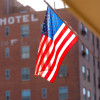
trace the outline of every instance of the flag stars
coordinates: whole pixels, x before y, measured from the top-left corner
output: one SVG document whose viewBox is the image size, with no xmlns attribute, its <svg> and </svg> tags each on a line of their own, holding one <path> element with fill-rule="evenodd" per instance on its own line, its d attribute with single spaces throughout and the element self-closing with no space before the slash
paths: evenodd
<svg viewBox="0 0 100 100">
<path fill-rule="evenodd" d="M 53 38 L 53 37 L 55 34 L 57 30 L 62 23 L 61 19 L 60 21 L 57 15 L 49 8 L 47 12 L 46 13 L 46 14 L 43 27 L 43 34 L 49 36 L 52 40 Z M 61 24 L 60 22 L 61 20 Z"/>
</svg>

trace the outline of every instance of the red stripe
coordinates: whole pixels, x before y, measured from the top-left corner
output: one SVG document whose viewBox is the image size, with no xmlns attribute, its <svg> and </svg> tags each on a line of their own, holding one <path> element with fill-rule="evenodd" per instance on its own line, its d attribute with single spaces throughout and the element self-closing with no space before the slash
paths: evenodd
<svg viewBox="0 0 100 100">
<path fill-rule="evenodd" d="M 39 47 L 40 48 L 41 41 L 43 37 L 43 35 L 41 35 Z M 38 52 L 36 63 L 36 65 L 38 60 L 39 54 Z M 35 71 L 35 75 L 37 73 L 37 69 L 38 69 L 36 66 Z"/>
<path fill-rule="evenodd" d="M 55 58 L 53 63 L 50 69 L 52 70 L 53 69 L 54 69 L 56 62 L 57 56 L 58 58 L 59 53 L 64 45 L 69 39 L 73 34 L 74 33 L 70 32 L 69 33 L 66 37 L 58 48 L 58 50 L 56 52 Z M 49 71 L 46 75 L 45 77 L 46 79 L 50 76 L 51 72 L 52 71 Z"/>
<path fill-rule="evenodd" d="M 55 49 L 54 48 L 56 47 L 54 47 L 50 54 L 48 56 L 46 61 L 42 67 L 41 76 L 46 69 L 48 65 L 48 70 L 51 71 L 49 69 L 51 65 L 50 66 L 50 61 L 54 53 Z"/>
<path fill-rule="evenodd" d="M 55 45 L 51 53 L 47 59 L 46 63 L 44 63 L 43 67 L 42 71 L 43 69 L 44 71 L 48 65 L 49 69 L 51 67 L 50 63 L 49 63 L 53 56 L 55 49 Z M 56 46 L 57 42 L 58 41 L 59 41 L 62 36 L 66 31 L 68 28 L 66 25 L 59 34 L 54 43 Z M 41 73 L 42 76 L 43 70 Z"/>
<path fill-rule="evenodd" d="M 44 53 L 43 52 L 42 49 L 44 45 L 44 44 L 48 37 L 46 35 L 44 38 L 44 41 L 43 41 L 39 52 L 37 56 L 36 66 L 36 70 L 37 69 L 35 74 L 37 74 L 39 69 L 39 67 L 37 65 L 38 59 L 39 61 L 40 54 Z M 43 38 L 43 35 L 42 36 Z M 40 42 L 41 42 L 41 41 L 40 40 Z"/>
<path fill-rule="evenodd" d="M 36 65 L 39 57 L 40 55 L 43 47 L 43 48 L 44 44 L 48 37 L 47 36 L 44 37 L 44 41 L 42 42 L 41 48 L 40 48 L 39 53 L 38 52 L 37 61 L 36 61 Z M 43 38 L 43 35 L 42 35 L 42 38 Z M 41 41 L 40 42 L 41 42 Z M 41 44 L 41 43 L 40 44 Z"/>
<path fill-rule="evenodd" d="M 43 70 L 45 70 L 48 65 L 49 68 L 48 69 L 51 67 L 50 61 L 52 58 L 54 54 L 55 50 L 55 46 L 56 44 L 60 39 L 63 34 L 65 34 L 65 33 L 68 28 L 66 25 L 63 30 L 62 28 L 62 30 L 59 34 L 55 41 L 54 42 L 54 47 L 52 51 L 50 56 L 48 57 L 47 61 L 43 66 Z M 51 70 L 52 69 L 49 70 L 50 72 Z M 43 72 L 42 71 L 42 73 L 43 73 Z M 42 74 L 41 73 L 41 75 L 42 75 Z"/>
<path fill-rule="evenodd" d="M 44 61 L 44 58 L 48 51 L 50 47 L 48 46 L 51 46 L 52 42 L 52 38 L 50 41 L 46 43 L 46 42 L 45 40 L 46 46 L 46 47 L 44 51 L 43 53 L 42 51 L 42 57 L 41 55 L 40 61 L 38 67 L 39 68 L 41 64 L 41 68 L 43 66 L 42 62 Z M 40 76 L 40 75 L 39 74 L 39 76 Z"/>
<path fill-rule="evenodd" d="M 60 39 L 66 31 L 68 28 L 69 27 L 65 26 L 57 37 L 55 41 L 55 44 L 57 44 Z"/>
<path fill-rule="evenodd" d="M 46 55 L 48 60 L 48 57 L 49 59 L 50 54 L 49 50 L 52 44 L 52 39 L 51 39 L 46 48 L 43 54 L 44 55 L 43 58 L 41 56 L 41 61 L 39 66 L 40 68 L 40 64 L 42 68 L 40 73 L 39 76 L 41 76 L 43 72 L 47 67 L 48 66 L 44 64 L 49 63 L 48 61 L 47 63 L 47 59 L 44 63 L 44 59 Z"/>
<path fill-rule="evenodd" d="M 73 46 L 77 41 L 78 39 L 76 36 L 73 40 L 68 46 L 63 53 L 59 61 L 58 66 L 56 70 L 54 75 L 50 81 L 51 82 L 53 83 L 56 77 L 59 70 L 61 64 L 65 56 L 68 52 Z"/>
</svg>

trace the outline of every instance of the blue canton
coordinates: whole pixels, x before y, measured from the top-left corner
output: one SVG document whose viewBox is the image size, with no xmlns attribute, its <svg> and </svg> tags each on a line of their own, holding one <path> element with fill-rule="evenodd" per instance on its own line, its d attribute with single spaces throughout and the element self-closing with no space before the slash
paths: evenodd
<svg viewBox="0 0 100 100">
<path fill-rule="evenodd" d="M 47 35 L 48 36 L 53 40 L 53 37 L 62 24 L 63 22 L 55 13 L 49 6 L 47 9 L 47 10 L 44 22 L 42 32 L 43 35 Z"/>
</svg>

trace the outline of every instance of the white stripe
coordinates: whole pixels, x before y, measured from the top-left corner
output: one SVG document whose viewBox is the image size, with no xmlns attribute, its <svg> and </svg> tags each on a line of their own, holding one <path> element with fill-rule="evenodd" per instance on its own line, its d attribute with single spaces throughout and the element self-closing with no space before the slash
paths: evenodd
<svg viewBox="0 0 100 100">
<path fill-rule="evenodd" d="M 65 26 L 65 24 L 63 23 L 58 30 L 54 36 L 54 41 L 56 39 L 62 30 Z"/>
<path fill-rule="evenodd" d="M 41 57 L 43 53 L 41 53 L 38 59 L 36 66 L 37 69 L 40 62 Z M 45 45 L 48 41 L 48 37 L 47 39 L 41 51 L 43 51 L 45 49 Z"/>
<path fill-rule="evenodd" d="M 54 44 L 53 42 L 50 48 L 46 54 L 43 61 L 42 61 L 41 65 L 43 65 L 43 63 L 45 63 L 47 59 L 47 55 L 49 52 L 49 56 L 54 46 Z M 51 40 L 50 36 L 49 38 L 48 36 L 49 42 Z M 48 66 L 47 65 L 46 70 L 48 70 Z M 40 73 L 40 72 L 39 71 L 39 73 Z"/>
<path fill-rule="evenodd" d="M 53 56 L 49 64 L 52 65 L 54 61 L 56 53 L 57 50 L 60 45 L 63 41 L 65 37 L 69 34 L 70 30 L 71 29 L 67 29 L 67 30 L 60 39 L 58 43 L 57 43 L 55 47 L 55 51 Z M 45 76 L 49 70 L 48 70 L 44 71 L 44 73 L 42 75 L 42 77 L 46 77 Z M 55 40 L 56 40 L 57 36 L 57 35 L 60 33 L 57 33 L 56 37 L 56 39 L 54 35 L 53 45 Z M 60 31 L 59 32 L 61 32 L 61 29 L 65 26 L 61 27 Z M 47 67 L 48 67 L 48 66 L 47 65 Z"/>
<path fill-rule="evenodd" d="M 43 48 L 43 52 L 44 52 L 46 48 L 46 44 L 44 44 Z"/>
<path fill-rule="evenodd" d="M 56 52 L 59 46 L 60 46 L 64 39 L 64 37 L 65 39 L 67 35 L 68 35 L 70 31 L 69 27 L 67 30 L 60 39 L 56 46 L 55 50 L 56 48 Z"/>
<path fill-rule="evenodd" d="M 63 41 L 65 37 L 69 34 L 70 30 L 68 28 L 67 30 L 60 39 L 58 43 L 56 44 L 55 48 L 55 52 L 51 60 L 51 66 L 53 64 L 56 53 L 60 45 Z M 66 34 L 65 35 L 65 33 L 66 33 Z"/>
<path fill-rule="evenodd" d="M 45 55 L 44 59 L 44 63 L 45 63 L 47 59 L 47 55 Z"/>
<path fill-rule="evenodd" d="M 48 37 L 41 51 L 44 51 L 46 47 L 45 45 L 48 40 Z M 40 54 L 39 59 L 41 58 L 42 54 Z M 38 60 L 37 65 L 38 65 L 40 60 Z"/>
<path fill-rule="evenodd" d="M 50 54 L 54 46 L 54 41 L 55 41 L 57 37 L 65 26 L 65 23 L 63 23 L 58 30 L 54 36 L 53 42 L 51 47 L 50 50 Z M 46 73 L 47 75 L 48 70 L 45 70 L 42 75 L 42 77 L 45 77 Z M 52 65 L 55 55 L 54 53 L 52 60 L 50 62 Z M 48 66 L 47 65 L 47 67 L 48 67 Z"/>
<path fill-rule="evenodd" d="M 52 51 L 54 46 L 54 42 L 53 42 L 49 50 L 49 51 L 51 55 L 51 51 Z M 45 76 L 48 71 L 49 70 L 45 70 L 42 75 L 42 77 L 46 77 Z M 48 66 L 47 67 L 48 69 Z"/>
<path fill-rule="evenodd" d="M 61 58 L 61 54 L 62 55 L 64 51 L 67 47 L 72 41 L 75 37 L 74 33 L 70 38 L 65 44 L 61 50 L 57 58 L 57 61 L 54 68 L 52 72 L 48 78 L 47 80 L 50 81 L 54 75 L 57 68 L 58 63 L 60 58 Z"/>
<path fill-rule="evenodd" d="M 41 47 L 45 37 L 45 35 L 43 35 L 39 45 L 38 54 L 39 52 Z M 37 63 L 37 65 L 40 61 L 40 58 L 39 56 Z M 36 64 L 36 68 L 35 75 L 37 71 L 37 66 Z"/>
<path fill-rule="evenodd" d="M 53 42 L 50 48 L 44 58 L 45 59 L 44 62 L 45 64 L 47 57 L 48 52 L 50 54 L 53 48 L 54 45 Z"/>
<path fill-rule="evenodd" d="M 43 35 L 42 39 L 41 39 L 39 47 L 38 52 L 39 53 L 41 47 L 44 40 L 45 36 Z"/>
<path fill-rule="evenodd" d="M 46 45 L 48 45 L 49 41 L 52 39 L 50 37 L 48 37 L 43 47 L 43 52 L 45 51 L 46 48 Z M 43 61 L 46 61 L 47 59 L 46 57 L 41 63 L 41 65 L 43 64 Z M 40 54 L 40 59 L 43 53 L 42 54 Z M 37 67 L 40 62 L 40 61 L 38 62 Z M 41 72 L 39 71 L 38 74 Z M 46 56 L 46 55 L 45 55 Z M 41 67 L 42 67 L 42 66 Z M 42 69 L 42 68 L 41 68 Z"/>
<path fill-rule="evenodd" d="M 42 68 L 40 64 L 39 71 L 40 72 Z M 39 73 L 38 74 L 39 76 Z"/>
</svg>

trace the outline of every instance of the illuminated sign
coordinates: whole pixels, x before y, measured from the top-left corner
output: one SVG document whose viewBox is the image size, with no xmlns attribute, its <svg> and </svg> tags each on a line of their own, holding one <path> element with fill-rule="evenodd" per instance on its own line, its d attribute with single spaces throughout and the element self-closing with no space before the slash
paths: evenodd
<svg viewBox="0 0 100 100">
<path fill-rule="evenodd" d="M 6 17 L 2 18 L 0 18 L 0 26 L 5 25 L 11 25 L 15 23 L 17 23 L 24 22 L 22 23 L 31 22 L 38 21 L 38 19 L 34 17 L 34 14 L 28 15 L 30 14 L 27 14 L 23 15 L 11 16 L 7 18 Z"/>
</svg>

